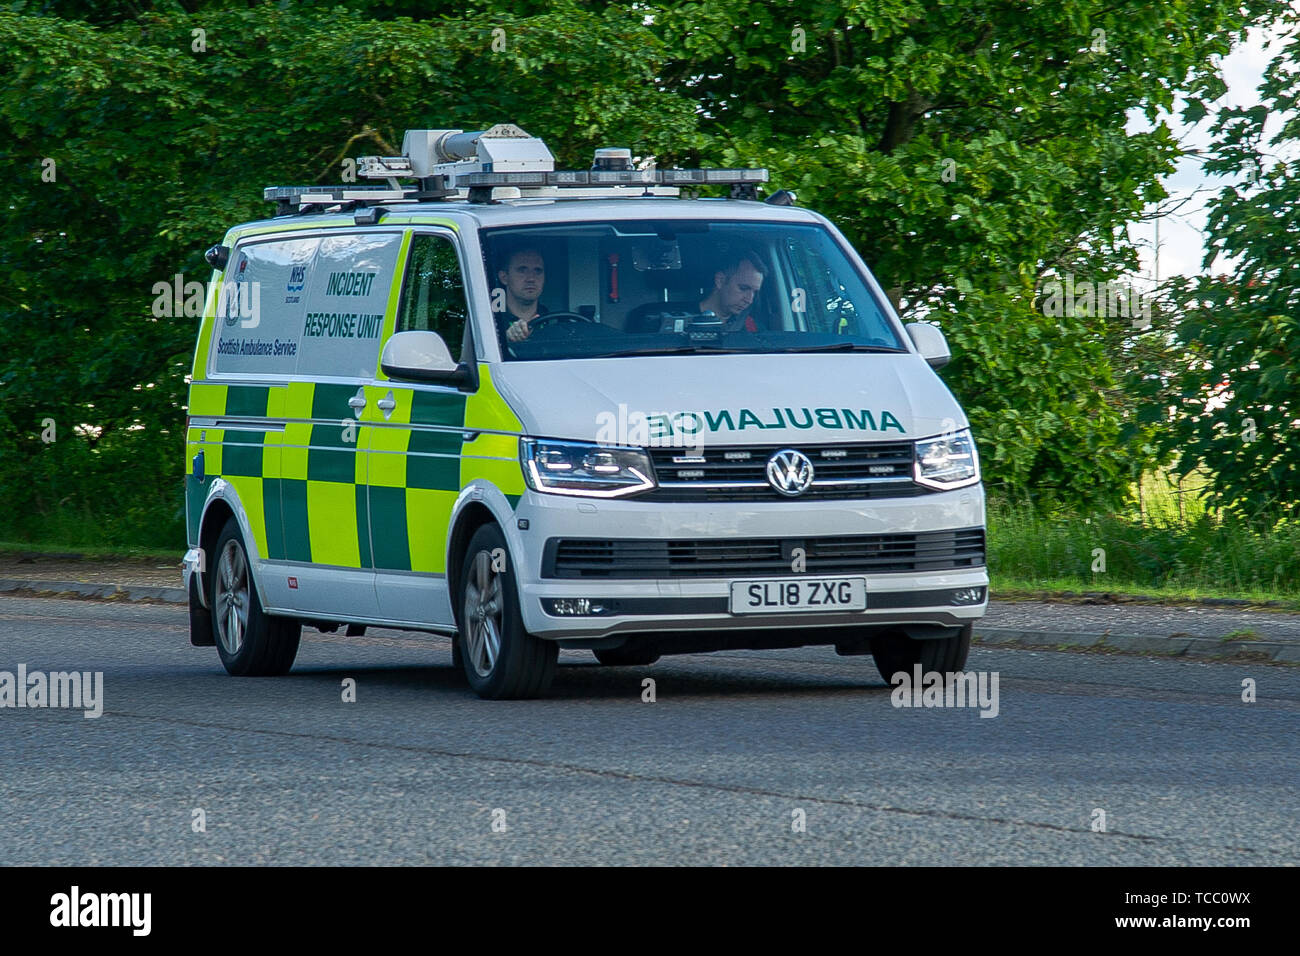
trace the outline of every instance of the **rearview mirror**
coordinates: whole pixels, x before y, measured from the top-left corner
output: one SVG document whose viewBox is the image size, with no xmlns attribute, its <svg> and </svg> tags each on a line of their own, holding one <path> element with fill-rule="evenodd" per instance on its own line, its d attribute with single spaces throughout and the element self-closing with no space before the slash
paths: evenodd
<svg viewBox="0 0 1300 956">
<path fill-rule="evenodd" d="M 668 240 L 658 238 L 636 241 L 632 247 L 632 255 L 633 267 L 637 272 L 681 270 L 682 266 L 680 247 L 676 239 Z"/>
</svg>

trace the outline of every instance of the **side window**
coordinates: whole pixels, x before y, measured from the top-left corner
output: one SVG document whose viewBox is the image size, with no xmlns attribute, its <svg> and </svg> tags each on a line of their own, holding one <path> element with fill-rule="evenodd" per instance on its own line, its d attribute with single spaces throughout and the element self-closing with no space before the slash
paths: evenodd
<svg viewBox="0 0 1300 956">
<path fill-rule="evenodd" d="M 395 275 L 402 234 L 394 232 L 329 235 L 321 238 L 312 267 L 307 272 L 304 294 L 305 314 L 301 322 L 301 344 L 298 374 L 352 378 L 372 378 L 377 370 L 383 320 Z"/>
<path fill-rule="evenodd" d="M 800 315 L 795 320 L 809 331 L 821 333 L 859 332 L 856 308 L 847 290 L 817 249 L 811 248 L 798 239 L 790 237 L 787 241 L 787 250 L 791 259 L 793 270 L 792 280 L 795 288 L 804 290 L 804 309 L 803 322 L 799 323 Z"/>
<path fill-rule="evenodd" d="M 215 328 L 216 339 L 211 368 L 212 372 L 258 375 L 290 375 L 295 372 L 302 343 L 304 306 L 303 293 L 305 277 L 321 240 L 314 238 L 239 243 L 233 251 L 219 290 Z"/>
<path fill-rule="evenodd" d="M 467 313 L 466 297 L 456 249 L 449 239 L 440 235 L 416 234 L 412 239 L 403 286 L 397 331 L 433 331 L 440 335 L 454 357 L 460 353 L 464 344 Z"/>
</svg>

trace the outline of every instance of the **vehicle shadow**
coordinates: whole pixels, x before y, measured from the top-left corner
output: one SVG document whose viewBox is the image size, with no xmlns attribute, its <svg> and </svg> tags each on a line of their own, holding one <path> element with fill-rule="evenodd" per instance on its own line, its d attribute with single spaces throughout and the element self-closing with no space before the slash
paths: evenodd
<svg viewBox="0 0 1300 956">
<path fill-rule="evenodd" d="M 888 695 L 892 689 L 879 678 L 868 660 L 858 673 L 826 673 L 827 667 L 810 665 L 805 672 L 793 672 L 789 662 L 774 662 L 771 671 L 755 672 L 764 662 L 749 661 L 735 666 L 714 661 L 702 666 L 685 656 L 675 661 L 669 658 L 647 667 L 608 667 L 593 661 L 561 661 L 553 682 L 544 700 L 626 700 L 643 703 L 652 686 L 655 702 L 669 699 L 750 696 L 820 696 L 867 693 L 876 696 Z M 396 690 L 430 690 L 477 699 L 461 671 L 447 663 L 429 666 L 395 665 L 354 667 L 336 664 L 296 667 L 282 680 L 321 681 L 337 686 L 345 678 L 357 679 L 358 686 Z"/>
</svg>

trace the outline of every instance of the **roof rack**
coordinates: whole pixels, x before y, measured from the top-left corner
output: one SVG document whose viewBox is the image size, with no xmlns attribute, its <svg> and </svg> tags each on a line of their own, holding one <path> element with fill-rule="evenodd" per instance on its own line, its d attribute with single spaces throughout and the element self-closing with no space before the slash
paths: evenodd
<svg viewBox="0 0 1300 956">
<path fill-rule="evenodd" d="M 386 186 L 282 186 L 265 188 L 263 198 L 276 203 L 276 216 L 429 201 L 464 200 L 474 203 L 491 203 L 503 198 L 606 198 L 680 195 L 682 186 L 730 185 L 732 198 L 757 200 L 757 185 L 769 181 L 767 169 L 676 169 L 634 168 L 629 148 L 598 148 L 591 170 L 555 170 L 553 155 L 542 141 L 511 124 L 499 124 L 483 131 L 441 130 L 408 130 L 403 138 L 402 157 L 360 157 L 357 172 L 362 178 L 387 180 Z M 399 179 L 415 179 L 416 186 L 402 186 Z M 509 195 L 497 197 L 496 190 L 511 190 Z"/>
</svg>

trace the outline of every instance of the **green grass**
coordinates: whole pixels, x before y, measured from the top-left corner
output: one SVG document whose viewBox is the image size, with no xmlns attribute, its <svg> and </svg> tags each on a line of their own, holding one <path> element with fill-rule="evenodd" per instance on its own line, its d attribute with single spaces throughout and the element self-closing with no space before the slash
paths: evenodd
<svg viewBox="0 0 1300 956">
<path fill-rule="evenodd" d="M 164 549 L 141 547 L 96 547 L 72 546 L 42 542 L 8 541 L 0 540 L 0 557 L 11 556 L 18 554 L 40 554 L 44 555 L 73 554 L 92 560 L 126 560 L 179 562 L 185 551 L 185 546 L 183 541 L 178 549 Z"/>
<path fill-rule="evenodd" d="M 1300 603 L 1300 525 L 1292 523 L 1269 528 L 1218 518 L 1195 501 L 1185 502 L 1182 517 L 1167 496 L 1144 494 L 1144 513 L 1043 515 L 1030 505 L 990 501 L 988 519 L 990 573 L 995 593 L 1050 591 L 1082 591 L 1139 594 L 1187 599 L 1207 597 Z"/>
<path fill-rule="evenodd" d="M 130 488 L 121 488 L 92 502 L 88 500 L 70 502 L 55 510 L 43 512 L 18 506 L 0 515 L 0 540 L 6 548 L 28 551 L 43 551 L 93 553 L 103 557 L 157 553 L 183 553 L 186 547 L 186 531 L 183 515 L 171 503 L 133 502 Z"/>
<path fill-rule="evenodd" d="M 1268 610 L 1291 612 L 1300 611 L 1300 597 L 1289 597 L 1270 591 L 1240 591 L 1210 588 L 1172 587 L 1153 587 L 1121 582 L 1112 582 L 1106 586 L 1084 586 L 1075 579 L 1065 578 L 1046 578 L 1028 581 L 995 574 L 991 574 L 991 595 L 996 600 L 1039 600 L 1049 597 L 1081 597 L 1085 595 L 1106 595 L 1125 600 L 1137 600 L 1150 599 L 1155 602 L 1168 604 L 1191 603 L 1207 599 L 1223 599 L 1244 601 L 1254 605 L 1268 605 Z"/>
</svg>

